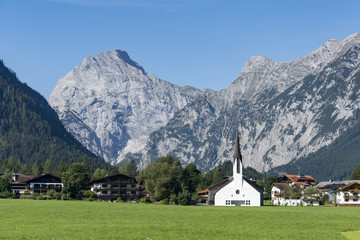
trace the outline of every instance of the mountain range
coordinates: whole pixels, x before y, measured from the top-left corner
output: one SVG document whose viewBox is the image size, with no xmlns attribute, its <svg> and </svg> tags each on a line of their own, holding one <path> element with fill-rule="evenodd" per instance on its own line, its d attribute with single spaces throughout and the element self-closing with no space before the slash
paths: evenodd
<svg viewBox="0 0 360 240">
<path fill-rule="evenodd" d="M 300 58 L 290 62 L 277 62 L 262 56 L 253 57 L 248 60 L 237 78 L 225 89 L 218 91 L 177 86 L 148 73 L 123 50 L 115 50 L 88 57 L 73 70 L 60 79 L 51 94 L 49 102 L 58 114 L 65 127 L 78 140 L 91 151 L 112 164 L 120 164 L 134 158 L 141 168 L 161 156 L 170 155 L 179 159 L 184 163 L 194 162 L 202 171 L 207 171 L 220 163 L 231 159 L 236 131 L 240 132 L 240 140 L 245 165 L 265 173 L 271 169 L 286 170 L 279 167 L 293 164 L 290 170 L 305 173 L 308 169 L 305 165 L 299 169 L 295 163 L 301 161 L 332 144 L 350 129 L 358 123 L 359 95 L 359 84 L 360 34 L 354 34 L 342 41 L 330 39 L 318 49 Z M 333 177 L 347 177 L 347 174 L 337 175 Z M 355 166 L 353 159 L 347 166 Z"/>
</svg>

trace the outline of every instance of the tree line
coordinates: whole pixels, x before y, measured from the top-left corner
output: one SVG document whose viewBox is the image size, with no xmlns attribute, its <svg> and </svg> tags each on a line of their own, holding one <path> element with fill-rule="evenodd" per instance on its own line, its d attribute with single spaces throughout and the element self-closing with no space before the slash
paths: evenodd
<svg viewBox="0 0 360 240">
<path fill-rule="evenodd" d="M 120 167 L 100 168 L 95 168 L 88 164 L 86 159 L 79 163 L 74 163 L 67 165 L 61 160 L 56 168 L 52 170 L 51 164 L 50 160 L 46 160 L 44 164 L 37 160 L 32 166 L 24 165 L 10 158 L 0 165 L 0 172 L 6 173 L 0 179 L 8 179 L 5 182 L 9 183 L 13 172 L 29 175 L 52 174 L 61 178 L 64 185 L 62 192 L 62 198 L 68 199 L 71 198 L 76 199 L 83 198 L 84 196 L 92 198 L 88 183 L 93 180 L 120 173 L 131 176 L 136 176 L 137 181 L 150 193 L 150 201 L 156 202 L 161 201 L 165 203 L 178 204 L 189 204 L 191 200 L 197 200 L 197 192 L 206 188 L 220 181 L 226 176 L 232 176 L 232 161 L 225 162 L 204 174 L 200 172 L 192 162 L 183 167 L 180 160 L 169 156 L 161 158 L 157 161 L 149 164 L 145 169 L 139 171 L 134 160 L 127 162 Z M 262 178 L 262 175 L 251 168 L 245 168 L 244 173 L 250 178 Z M 0 191 L 10 191 L 9 185 Z"/>
</svg>

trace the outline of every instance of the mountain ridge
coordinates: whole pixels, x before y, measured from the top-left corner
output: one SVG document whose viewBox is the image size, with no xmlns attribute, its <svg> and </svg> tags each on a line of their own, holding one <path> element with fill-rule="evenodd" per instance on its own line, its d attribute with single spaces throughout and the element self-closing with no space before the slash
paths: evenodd
<svg viewBox="0 0 360 240">
<path fill-rule="evenodd" d="M 205 171 L 229 159 L 235 131 L 239 129 L 242 136 L 240 140 L 245 157 L 245 164 L 261 171 L 267 171 L 271 168 L 285 164 L 329 144 L 341 134 L 351 123 L 345 121 L 354 114 L 354 107 L 347 108 L 347 103 L 352 104 L 350 95 L 345 92 L 330 104 L 321 101 L 321 94 L 336 94 L 332 87 L 336 82 L 334 76 L 345 84 L 352 84 L 351 75 L 357 73 L 359 52 L 356 48 L 360 46 L 360 35 L 356 33 L 341 41 L 331 39 L 309 54 L 290 62 L 277 62 L 262 56 L 256 56 L 249 59 L 236 79 L 225 89 L 219 91 L 201 90 L 190 87 L 180 87 L 159 79 L 155 76 L 126 63 L 116 63 L 109 61 L 97 61 L 97 64 L 89 65 L 89 69 L 81 68 L 85 60 L 60 80 L 50 97 L 50 103 L 58 113 L 68 130 L 94 152 L 101 155 L 106 150 L 106 159 L 114 164 L 123 160 L 135 158 L 140 166 L 144 166 L 160 155 L 172 155 L 181 159 L 186 163 L 195 162 L 201 170 Z M 319 131 L 326 122 L 320 115 L 326 112 L 326 105 L 332 112 L 338 111 L 334 127 L 331 137 L 313 135 L 312 131 Z M 112 116 L 99 122 L 97 117 L 108 114 L 108 109 L 117 105 L 122 105 L 120 118 Z M 104 139 L 108 138 L 91 124 L 95 123 L 107 133 L 111 133 L 116 144 L 108 144 Z M 119 138 L 119 132 L 110 127 L 106 131 L 106 126 L 113 125 L 115 121 L 118 127 L 123 127 L 122 131 L 131 133 Z M 93 106 L 100 107 L 103 111 L 96 111 L 87 114 L 97 119 L 84 118 L 83 113 L 89 111 Z M 97 146 L 88 140 L 93 135 L 99 141 Z M 104 86 L 91 87 L 99 78 Z M 143 130 L 138 135 L 130 132 L 135 128 Z M 113 101 L 108 101 L 108 95 L 114 95 Z M 303 150 L 303 145 L 316 144 Z M 72 100 L 71 104 L 66 105 L 62 102 Z M 74 99 L 88 104 L 77 104 Z M 333 105 L 338 106 L 341 110 L 332 109 Z M 80 127 L 82 121 L 87 121 L 84 127 Z M 87 80 L 86 84 L 73 84 Z M 346 119 L 340 124 L 336 123 L 340 119 Z M 98 55 L 106 58 L 106 52 Z M 348 93 L 352 92 L 351 87 L 347 86 Z M 84 93 L 93 91 L 93 96 Z M 334 73 L 334 69 L 345 74 Z M 317 91 L 320 89 L 331 89 L 328 91 Z M 341 63 L 341 70 L 335 63 Z M 107 81 L 111 83 L 112 89 L 106 87 L 110 86 Z M 107 96 L 101 95 L 104 90 Z M 160 101 L 165 97 L 166 101 Z"/>
</svg>

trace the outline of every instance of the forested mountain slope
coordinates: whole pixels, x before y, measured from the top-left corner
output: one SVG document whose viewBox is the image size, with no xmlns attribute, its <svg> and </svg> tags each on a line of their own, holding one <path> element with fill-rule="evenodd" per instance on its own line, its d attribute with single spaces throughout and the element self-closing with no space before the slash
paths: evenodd
<svg viewBox="0 0 360 240">
<path fill-rule="evenodd" d="M 105 161 L 90 152 L 77 141 L 64 128 L 56 113 L 39 93 L 19 81 L 15 73 L 7 68 L 1 60 L 0 65 L 0 164 L 10 158 L 21 163 L 30 165 L 37 161 L 44 163 L 48 158 L 51 162 L 52 168 L 56 168 L 61 159 L 64 164 L 75 162 L 82 162 L 85 158 L 90 166 L 104 166 L 108 165 Z"/>
</svg>

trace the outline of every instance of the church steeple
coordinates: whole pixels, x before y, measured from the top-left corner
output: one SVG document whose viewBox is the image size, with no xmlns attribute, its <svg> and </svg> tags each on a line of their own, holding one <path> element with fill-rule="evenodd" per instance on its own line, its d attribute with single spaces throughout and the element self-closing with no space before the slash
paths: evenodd
<svg viewBox="0 0 360 240">
<path fill-rule="evenodd" d="M 239 138 L 239 134 L 238 131 L 236 135 L 235 146 L 235 152 L 233 158 L 235 162 L 235 159 L 240 159 L 241 162 L 242 160 L 242 158 L 240 150 Z"/>
<path fill-rule="evenodd" d="M 237 132 L 235 142 L 235 151 L 233 157 L 233 176 L 237 175 L 235 174 L 241 174 L 242 176 L 242 156 L 240 150 L 239 138 L 239 134 L 237 130 Z"/>
</svg>

